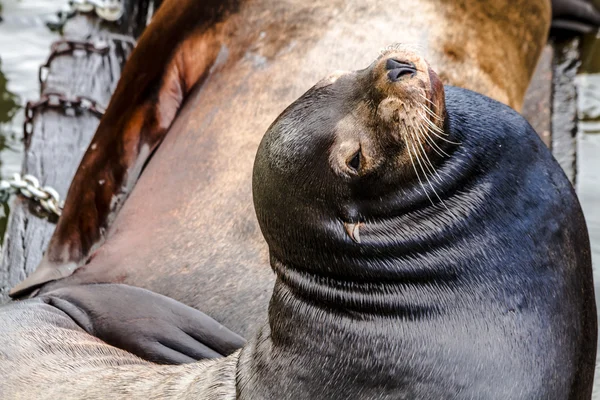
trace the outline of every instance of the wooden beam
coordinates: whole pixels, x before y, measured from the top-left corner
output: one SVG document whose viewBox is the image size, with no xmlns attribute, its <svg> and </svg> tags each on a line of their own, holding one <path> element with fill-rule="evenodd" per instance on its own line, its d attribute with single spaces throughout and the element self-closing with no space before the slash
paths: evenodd
<svg viewBox="0 0 600 400">
<path fill-rule="evenodd" d="M 62 94 L 63 98 L 74 99 L 78 96 L 85 96 L 106 107 L 115 88 L 125 63 L 133 48 L 133 35 L 140 33 L 145 25 L 149 6 L 149 0 L 125 2 L 125 13 L 120 24 L 106 23 L 93 14 L 79 14 L 68 20 L 63 29 L 63 39 L 72 42 L 89 42 L 99 49 L 106 45 L 106 50 L 101 52 L 78 50 L 56 55 L 43 75 L 45 81 L 41 86 L 41 96 L 56 93 Z M 32 124 L 32 133 L 27 139 L 21 174 L 31 174 L 38 178 L 41 184 L 54 187 L 63 199 L 81 159 L 91 140 L 99 122 L 98 116 L 89 111 L 41 107 L 35 112 Z M 53 222 L 39 216 L 39 209 L 29 200 L 15 196 L 11 201 L 11 210 L 0 265 L 0 303 L 7 301 L 10 288 L 34 271 L 42 257 L 55 226 Z"/>
</svg>

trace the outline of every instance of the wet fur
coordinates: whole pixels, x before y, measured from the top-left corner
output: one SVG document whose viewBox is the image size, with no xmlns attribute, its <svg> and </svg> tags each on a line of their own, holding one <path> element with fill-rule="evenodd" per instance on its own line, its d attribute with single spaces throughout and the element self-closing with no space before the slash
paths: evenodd
<svg viewBox="0 0 600 400">
<path fill-rule="evenodd" d="M 519 107 L 546 36 L 550 18 L 549 1 L 416 1 L 330 1 L 312 2 L 255 0 L 244 2 L 224 12 L 204 36 L 196 34 L 196 2 L 166 2 L 162 5 L 179 8 L 177 13 L 162 9 L 140 41 L 93 143 L 107 143 L 89 149 L 70 191 L 64 215 L 58 224 L 40 271 L 46 270 L 25 283 L 25 289 L 63 275 L 55 273 L 66 263 L 83 264 L 73 276 L 45 286 L 43 292 L 58 286 L 90 282 L 120 282 L 148 288 L 198 308 L 244 336 L 252 335 L 263 321 L 274 278 L 268 267 L 268 254 L 252 210 L 250 181 L 253 158 L 262 134 L 284 107 L 332 70 L 365 67 L 379 51 L 394 40 L 411 43 L 420 48 L 444 82 L 464 86 Z M 193 52 L 201 45 L 219 52 L 208 71 L 199 72 L 202 84 L 175 85 L 165 93 L 180 93 L 186 100 L 173 122 L 168 117 L 159 124 L 169 131 L 131 193 L 116 191 L 130 198 L 110 211 L 102 204 L 109 204 L 115 192 L 105 185 L 103 195 L 85 206 L 79 200 L 96 194 L 87 187 L 106 173 L 115 177 L 114 188 L 121 187 L 118 171 L 140 164 L 114 150 L 126 145 L 138 149 L 146 136 L 135 127 L 143 123 L 150 127 L 159 126 L 143 115 L 173 115 L 170 110 L 179 108 L 179 101 L 157 101 L 166 86 L 142 73 L 148 64 L 163 77 L 173 76 L 172 60 L 188 60 L 188 52 L 207 59 L 197 65 L 208 65 L 215 53 Z M 107 230 L 105 243 L 95 230 L 96 222 Z M 89 164 L 94 152 L 104 155 L 103 163 Z M 189 47 L 181 40 L 204 37 Z M 132 99 L 152 102 L 141 108 Z M 169 39 L 172 26 L 176 26 L 177 38 Z M 108 213 L 115 216 L 114 222 L 100 218 Z M 172 54 L 168 57 L 156 57 L 148 54 Z M 133 128 L 124 131 L 125 122 Z M 207 23 L 200 18 L 198 27 Z"/>
<path fill-rule="evenodd" d="M 7 397 L 54 394 L 59 398 L 133 396 L 162 398 L 169 394 L 211 399 L 348 399 L 571 399 L 590 399 L 597 332 L 589 242 L 583 216 L 571 184 L 538 136 L 520 115 L 499 103 L 463 89 L 446 87 L 448 137 L 462 144 L 448 149 L 452 156 L 440 162 L 438 172 L 446 179 L 436 187 L 448 207 L 430 203 L 415 179 L 382 186 L 382 182 L 399 178 L 395 169 L 381 163 L 380 172 L 348 182 L 327 166 L 330 161 L 327 143 L 331 141 L 353 87 L 340 81 L 333 89 L 312 90 L 287 109 L 272 126 L 260 146 L 255 163 L 254 200 L 260 225 L 270 248 L 271 265 L 277 276 L 267 324 L 239 353 L 226 359 L 183 366 L 155 366 L 109 347 L 82 333 L 72 321 L 33 299 L 3 307 L 0 337 L 2 389 Z M 360 245 L 351 239 L 341 223 L 353 208 L 363 223 Z M 393 163 L 402 148 L 384 146 L 386 160 Z M 290 139 L 307 146 L 282 147 L 280 138 Z M 319 214 L 319 223 L 310 223 Z"/>
<path fill-rule="evenodd" d="M 136 399 L 162 399 L 166 398 L 220 400 L 235 399 L 235 367 L 237 354 L 225 359 L 173 366 L 161 366 L 147 362 L 131 354 L 108 345 L 83 331 L 70 317 L 51 305 L 43 298 L 14 303 L 0 307 L 0 374 L 2 381 L 0 388 L 0 398 L 5 399 Z"/>
</svg>

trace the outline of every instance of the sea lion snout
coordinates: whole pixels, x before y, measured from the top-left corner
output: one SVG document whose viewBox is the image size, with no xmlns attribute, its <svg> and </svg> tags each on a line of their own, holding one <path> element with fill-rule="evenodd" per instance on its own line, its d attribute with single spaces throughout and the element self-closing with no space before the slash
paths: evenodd
<svg viewBox="0 0 600 400">
<path fill-rule="evenodd" d="M 396 82 L 405 76 L 414 76 L 417 71 L 415 66 L 413 63 L 400 61 L 393 58 L 389 58 L 386 62 L 386 70 L 389 71 L 387 75 L 391 82 Z"/>
<path fill-rule="evenodd" d="M 381 55 L 371 67 L 371 75 L 375 90 L 372 101 L 379 104 L 378 112 L 385 122 L 399 123 L 402 119 L 402 115 L 408 115 L 413 114 L 417 111 L 425 111 L 418 116 L 423 115 L 430 119 L 439 121 L 444 118 L 445 109 L 444 88 L 440 78 L 421 55 L 412 50 L 405 49 L 398 45 Z M 424 105 L 427 109 L 423 110 Z"/>
<path fill-rule="evenodd" d="M 442 153 L 438 142 L 443 135 L 445 119 L 445 96 L 443 84 L 424 58 L 416 52 L 399 45 L 395 45 L 379 56 L 367 69 L 344 74 L 344 80 L 338 84 L 337 93 L 346 92 L 349 84 L 355 89 L 354 94 L 348 95 L 351 112 L 343 116 L 334 130 L 335 137 L 330 156 L 331 166 L 336 174 L 346 179 L 351 179 L 369 176 L 384 165 L 409 166 L 427 157 L 427 161 L 433 160 L 432 152 Z"/>
</svg>

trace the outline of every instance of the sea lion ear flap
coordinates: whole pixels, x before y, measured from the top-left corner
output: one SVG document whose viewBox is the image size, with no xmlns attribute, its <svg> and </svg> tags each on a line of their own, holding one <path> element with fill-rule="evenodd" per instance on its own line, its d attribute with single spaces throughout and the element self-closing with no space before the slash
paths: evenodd
<svg viewBox="0 0 600 400">
<path fill-rule="evenodd" d="M 430 83 L 431 90 L 429 94 L 429 100 L 432 101 L 428 105 L 435 114 L 441 118 L 435 124 L 443 124 L 446 118 L 445 93 L 444 85 L 439 77 L 435 71 L 428 65 L 428 71 Z M 443 129 L 443 125 L 439 127 Z"/>
</svg>

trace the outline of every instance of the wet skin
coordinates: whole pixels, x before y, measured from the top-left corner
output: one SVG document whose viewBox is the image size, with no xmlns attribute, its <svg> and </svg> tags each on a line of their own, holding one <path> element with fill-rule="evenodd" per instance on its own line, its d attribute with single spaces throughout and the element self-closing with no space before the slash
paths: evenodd
<svg viewBox="0 0 600 400">
<path fill-rule="evenodd" d="M 401 46 L 385 53 L 364 70 L 335 74 L 321 81 L 283 111 L 264 135 L 255 158 L 252 189 L 257 219 L 268 246 L 270 263 L 276 277 L 268 312 L 268 320 L 240 351 L 226 358 L 183 366 L 156 366 L 111 347 L 86 334 L 62 314 L 40 308 L 39 299 L 30 299 L 0 308 L 5 323 L 0 324 L 0 371 L 7 397 L 66 398 L 127 396 L 141 398 L 170 396 L 209 399 L 391 399 L 581 400 L 591 398 L 597 329 L 589 242 L 583 214 L 569 180 L 531 126 L 513 109 L 473 92 L 444 85 L 423 58 Z"/>
<path fill-rule="evenodd" d="M 65 285 L 94 282 L 117 282 L 140 286 L 174 298 L 202 310 L 243 336 L 255 331 L 263 319 L 274 278 L 268 267 L 268 253 L 252 211 L 250 177 L 253 158 L 262 133 L 281 111 L 316 80 L 336 69 L 344 70 L 366 66 L 377 51 L 395 39 L 420 47 L 444 82 L 472 89 L 520 109 L 524 94 L 546 37 L 550 22 L 550 1 L 466 1 L 360 2 L 339 0 L 318 2 L 264 1 L 215 3 L 166 1 L 141 39 L 128 64 L 114 96 L 69 191 L 66 207 L 38 271 L 12 291 L 14 296 L 55 279 L 66 278 L 44 287 L 42 291 Z M 138 173 L 154 151 L 140 178 Z"/>
</svg>

